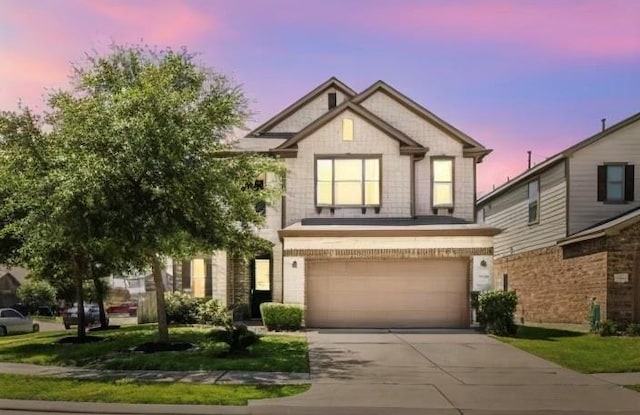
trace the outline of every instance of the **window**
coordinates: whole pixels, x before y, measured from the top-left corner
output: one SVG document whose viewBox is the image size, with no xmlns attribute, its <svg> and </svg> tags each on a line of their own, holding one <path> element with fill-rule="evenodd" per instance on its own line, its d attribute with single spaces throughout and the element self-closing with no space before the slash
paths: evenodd
<svg viewBox="0 0 640 415">
<path fill-rule="evenodd" d="M 540 206 L 539 201 L 540 197 L 539 188 L 539 182 L 540 181 L 536 180 L 528 183 L 528 224 L 534 224 L 539 222 L 539 212 Z"/>
<path fill-rule="evenodd" d="M 255 259 L 254 268 L 254 289 L 260 291 L 270 291 L 270 259 Z"/>
<path fill-rule="evenodd" d="M 625 163 L 610 163 L 604 165 L 598 166 L 598 179 L 597 200 L 600 201 L 614 203 L 622 203 L 634 200 L 634 165 L 629 165 Z"/>
<path fill-rule="evenodd" d="M 265 187 L 266 178 L 266 174 L 263 173 L 256 179 L 253 186 L 254 190 L 263 190 Z M 266 203 L 264 200 L 260 200 L 255 205 L 255 211 L 263 216 L 267 215 L 266 214 Z"/>
<path fill-rule="evenodd" d="M 9 310 L 3 310 L 1 315 L 0 316 L 0 317 L 11 318 L 22 318 L 22 316 L 17 312 L 13 310 L 7 309 Z"/>
<path fill-rule="evenodd" d="M 316 159 L 316 206 L 380 206 L 380 158 L 364 158 L 352 159 L 342 158 L 330 159 Z"/>
<path fill-rule="evenodd" d="M 352 119 L 344 118 L 346 119 L 343 119 L 342 131 L 342 135 L 343 141 L 353 141 L 354 133 L 354 124 Z"/>
<path fill-rule="evenodd" d="M 434 208 L 442 207 L 449 208 L 453 207 L 453 158 L 441 158 L 439 159 L 432 159 L 432 181 L 433 185 L 432 194 L 432 203 Z"/>
</svg>

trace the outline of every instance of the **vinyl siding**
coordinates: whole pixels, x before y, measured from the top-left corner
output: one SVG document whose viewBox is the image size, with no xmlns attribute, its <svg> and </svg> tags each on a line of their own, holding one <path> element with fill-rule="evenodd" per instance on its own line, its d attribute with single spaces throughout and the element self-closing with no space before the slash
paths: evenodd
<svg viewBox="0 0 640 415">
<path fill-rule="evenodd" d="M 640 206 L 640 122 L 636 122 L 574 153 L 570 159 L 570 183 L 569 190 L 570 194 L 569 213 L 569 234 L 573 234 L 604 220 L 620 214 L 635 207 Z M 634 201 L 620 204 L 608 204 L 597 201 L 597 166 L 606 162 L 626 162 L 635 166 Z"/>
<path fill-rule="evenodd" d="M 332 88 L 330 88 L 313 100 L 309 102 L 297 111 L 286 118 L 272 128 L 269 132 L 298 132 L 308 125 L 328 112 L 328 94 L 332 92 L 336 93 L 337 106 L 339 105 L 345 100 L 345 95 L 341 92 Z"/>
<path fill-rule="evenodd" d="M 564 175 L 564 161 L 540 174 L 540 215 L 538 224 L 528 225 L 528 208 L 527 183 L 523 183 L 485 206 L 485 224 L 499 228 L 502 232 L 494 237 L 494 254 L 496 258 L 554 245 L 560 239 L 566 236 L 566 181 Z"/>
</svg>

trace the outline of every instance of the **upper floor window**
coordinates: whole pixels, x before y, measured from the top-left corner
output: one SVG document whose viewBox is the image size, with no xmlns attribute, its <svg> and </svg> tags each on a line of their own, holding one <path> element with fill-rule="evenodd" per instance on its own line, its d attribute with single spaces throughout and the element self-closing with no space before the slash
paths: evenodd
<svg viewBox="0 0 640 415">
<path fill-rule="evenodd" d="M 528 183 L 528 224 L 534 224 L 539 222 L 540 201 L 539 182 L 537 179 L 533 181 Z"/>
<path fill-rule="evenodd" d="M 380 205 L 380 194 L 381 182 L 380 165 L 381 161 L 379 157 L 364 157 L 360 158 L 316 158 L 316 206 L 356 206 L 360 207 L 371 206 L 376 207 Z"/>
<path fill-rule="evenodd" d="M 256 179 L 253 185 L 254 190 L 263 190 L 265 187 L 266 178 L 266 174 L 263 173 Z M 258 201 L 255 205 L 255 208 L 256 212 L 261 214 L 262 216 L 266 215 L 266 203 L 264 200 L 260 200 L 262 201 Z"/>
<path fill-rule="evenodd" d="M 452 208 L 454 203 L 453 199 L 454 189 L 453 158 L 434 158 L 432 161 L 432 200 L 433 208 Z"/>
<path fill-rule="evenodd" d="M 634 165 L 629 165 L 625 163 L 612 163 L 598 166 L 598 195 L 597 200 L 605 202 L 620 203 L 634 200 Z"/>
</svg>

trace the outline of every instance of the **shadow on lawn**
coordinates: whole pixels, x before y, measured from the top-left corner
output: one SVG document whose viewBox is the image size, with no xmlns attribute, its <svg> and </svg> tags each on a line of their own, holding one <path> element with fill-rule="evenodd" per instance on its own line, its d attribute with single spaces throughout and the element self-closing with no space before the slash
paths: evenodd
<svg viewBox="0 0 640 415">
<path fill-rule="evenodd" d="M 539 340 L 555 341 L 555 339 L 561 338 L 586 336 L 586 333 L 576 332 L 572 331 L 548 328 L 527 326 L 519 326 L 517 333 L 514 337 L 518 339 Z"/>
</svg>

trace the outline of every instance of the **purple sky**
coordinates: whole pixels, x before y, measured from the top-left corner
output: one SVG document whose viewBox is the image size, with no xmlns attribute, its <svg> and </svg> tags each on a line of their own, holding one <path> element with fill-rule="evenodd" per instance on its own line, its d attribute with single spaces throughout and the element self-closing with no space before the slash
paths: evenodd
<svg viewBox="0 0 640 415">
<path fill-rule="evenodd" d="M 495 151 L 478 167 L 478 189 L 481 194 L 523 171 L 526 166 L 526 150 L 532 150 L 535 163 L 599 131 L 601 118 L 607 118 L 609 125 L 640 111 L 640 0 L 437 1 L 362 0 L 144 1 L 21 1 L 0 0 L 0 109 L 15 109 L 19 98 L 30 107 L 43 108 L 42 95 L 46 88 L 66 86 L 71 61 L 77 61 L 90 49 L 104 50 L 110 42 L 136 43 L 142 40 L 149 45 L 187 46 L 192 52 L 200 52 L 202 61 L 242 84 L 255 112 L 250 128 L 265 120 L 331 76 L 336 76 L 359 92 L 380 78 Z"/>
</svg>

